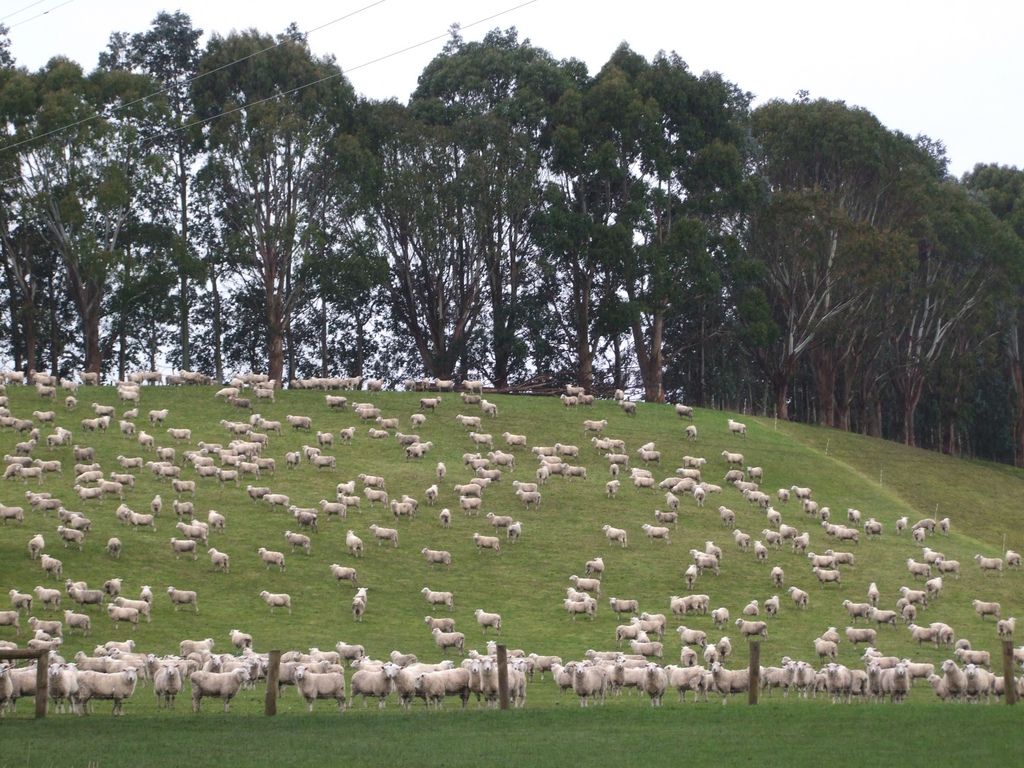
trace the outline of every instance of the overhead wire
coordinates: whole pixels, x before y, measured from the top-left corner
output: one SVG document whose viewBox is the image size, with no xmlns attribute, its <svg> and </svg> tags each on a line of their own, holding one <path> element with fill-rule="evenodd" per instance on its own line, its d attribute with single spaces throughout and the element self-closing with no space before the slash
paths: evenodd
<svg viewBox="0 0 1024 768">
<path fill-rule="evenodd" d="M 43 3 L 47 0 L 37 0 L 18 10 L 8 14 L 6 16 L 0 17 L 0 22 L 6 21 L 7 19 L 18 15 L 23 12 Z"/>
<path fill-rule="evenodd" d="M 9 30 L 35 20 L 49 14 L 53 11 L 65 6 L 75 1 L 76 0 L 65 0 L 65 1 L 42 12 L 36 15 L 15 23 L 8 26 Z"/>
<path fill-rule="evenodd" d="M 274 44 L 187 79 L 173 82 L 158 90 L 112 108 L 109 113 L 114 114 L 120 111 L 168 92 L 177 87 L 187 86 L 203 78 L 272 50 L 295 38 L 286 37 Z M 0 152 L 16 148 L 25 144 L 40 140 L 98 119 L 102 115 L 96 114 L 64 125 L 0 148 Z M 387 0 L 374 0 L 376 1 L 301 33 L 303 39 L 315 32 L 319 31 L 384 3 Z"/>
<path fill-rule="evenodd" d="M 158 139 L 214 120 L 232 114 L 263 104 L 340 77 L 432 43 L 450 36 L 451 28 L 445 32 L 369 60 L 347 69 L 317 79 L 276 94 L 232 108 L 208 117 L 189 122 L 161 134 L 156 135 L 151 139 Z M 530 5 L 534 4 L 538 0 L 528 0 L 464 25 L 459 25 L 459 29 L 469 29 Z"/>
</svg>

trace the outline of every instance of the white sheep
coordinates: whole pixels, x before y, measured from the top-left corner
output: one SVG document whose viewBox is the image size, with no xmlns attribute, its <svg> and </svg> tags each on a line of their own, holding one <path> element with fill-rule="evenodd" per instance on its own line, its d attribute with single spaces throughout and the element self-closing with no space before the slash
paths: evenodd
<svg viewBox="0 0 1024 768">
<path fill-rule="evenodd" d="M 606 524 L 602 526 L 602 530 L 609 542 L 619 542 L 622 548 L 626 548 L 628 544 L 628 538 L 625 530 Z"/>
<path fill-rule="evenodd" d="M 93 699 L 104 699 L 113 701 L 113 715 L 118 716 L 123 715 L 123 702 L 132 696 L 135 690 L 138 679 L 137 670 L 132 666 L 121 671 L 108 673 L 89 670 L 80 670 L 77 676 L 78 690 L 74 697 L 79 712 L 83 712 L 89 701 Z"/>
<path fill-rule="evenodd" d="M 247 668 L 241 667 L 229 672 L 219 672 L 197 671 L 192 673 L 189 678 L 191 683 L 193 712 L 200 712 L 202 698 L 206 697 L 221 698 L 224 703 L 224 711 L 227 712 L 231 701 L 250 678 Z"/>
<path fill-rule="evenodd" d="M 281 607 L 287 607 L 289 615 L 292 613 L 291 596 L 286 593 L 271 593 L 266 590 L 262 590 L 258 595 L 268 606 L 271 613 L 273 613 L 274 608 Z"/>
<path fill-rule="evenodd" d="M 474 612 L 477 622 L 481 627 L 485 635 L 487 628 L 494 628 L 500 635 L 501 631 L 502 621 L 500 614 L 486 612 L 481 609 L 476 609 Z"/>
</svg>

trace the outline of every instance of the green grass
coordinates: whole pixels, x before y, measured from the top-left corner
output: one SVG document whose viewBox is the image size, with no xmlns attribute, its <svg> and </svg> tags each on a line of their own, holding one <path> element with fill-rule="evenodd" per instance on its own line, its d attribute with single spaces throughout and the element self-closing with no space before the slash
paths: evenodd
<svg viewBox="0 0 1024 768">
<path fill-rule="evenodd" d="M 849 625 L 841 600 L 864 601 L 868 583 L 877 581 L 885 607 L 893 607 L 901 585 L 914 585 L 903 563 L 921 549 L 892 530 L 897 517 L 950 516 L 954 532 L 927 542 L 963 564 L 963 579 L 947 580 L 944 592 L 918 623 L 941 620 L 996 658 L 1000 650 L 992 620 L 982 622 L 971 609 L 971 598 L 1000 600 L 1005 616 L 1023 613 L 1022 573 L 983 578 L 971 561 L 975 552 L 1000 556 L 1005 546 L 1024 550 L 1024 536 L 1015 504 L 1024 491 L 1024 475 L 1012 468 L 954 459 L 835 431 L 749 418 L 749 438 L 729 437 L 723 412 L 697 411 L 698 443 L 687 443 L 672 407 L 641 404 L 634 419 L 607 401 L 588 409 L 566 410 L 555 398 L 493 397 L 501 416 L 484 424 L 500 445 L 502 432 L 525 433 L 531 445 L 578 443 L 590 479 L 572 482 L 551 478 L 540 510 L 523 511 L 510 488 L 512 479 L 532 480 L 535 461 L 522 450 L 518 469 L 485 492 L 483 511 L 513 515 L 524 523 L 523 541 L 497 554 L 474 551 L 472 532 L 490 533 L 486 519 L 461 515 L 452 486 L 469 478 L 460 457 L 473 446 L 453 416 L 478 410 L 449 395 L 418 433 L 437 447 L 423 461 L 407 461 L 394 439 L 374 441 L 361 424 L 354 445 L 334 448 L 338 470 L 284 469 L 283 455 L 316 437 L 291 431 L 272 437 L 268 454 L 278 459 L 278 473 L 260 481 L 305 507 L 334 496 L 334 485 L 362 472 L 385 475 L 391 496 L 407 493 L 422 501 L 417 518 L 399 521 L 400 548 L 376 547 L 368 524 L 395 525 L 389 511 L 364 505 L 346 521 L 323 521 L 310 557 L 287 553 L 287 572 L 265 571 L 256 554 L 257 546 L 286 550 L 282 532 L 295 524 L 287 514 L 250 501 L 243 489 L 201 480 L 195 502 L 202 518 L 211 507 L 228 517 L 227 533 L 211 535 L 211 545 L 232 555 L 231 574 L 212 573 L 208 558 L 174 560 L 167 541 L 175 533 L 169 485 L 143 472 L 125 502 L 143 512 L 156 492 L 166 501 L 157 533 L 128 531 L 113 517 L 117 501 L 79 502 L 73 493 L 71 449 L 51 451 L 64 462 L 65 475 L 47 478 L 42 486 L 94 520 L 83 552 L 60 547 L 55 520 L 29 510 L 26 524 L 0 527 L 0 588 L 26 591 L 47 582 L 24 548 L 32 533 L 43 532 L 49 553 L 64 560 L 65 576 L 98 586 L 107 578 L 123 576 L 129 597 L 149 583 L 156 594 L 153 624 L 115 628 L 94 610 L 93 637 L 69 636 L 62 652 L 69 657 L 104 640 L 134 637 L 138 648 L 160 654 L 175 652 L 180 639 L 214 637 L 219 651 L 229 651 L 228 632 L 233 626 L 254 634 L 256 650 L 330 648 L 339 640 L 362 643 L 375 658 L 397 649 L 431 660 L 439 656 L 422 618 L 432 612 L 419 593 L 423 586 L 456 592 L 456 627 L 467 634 L 467 646 L 483 649 L 484 640 L 471 615 L 475 607 L 502 613 L 507 646 L 578 659 L 588 648 L 613 648 L 616 619 L 606 597 L 638 598 L 644 611 L 668 613 L 668 596 L 687 593 L 681 577 L 691 549 L 713 538 L 725 551 L 721 577 L 703 576 L 694 588 L 737 617 L 747 601 L 773 595 L 767 571 L 776 563 L 786 570 L 786 582 L 811 592 L 811 609 L 795 611 L 782 591 L 782 615 L 770 621 L 770 639 L 762 648 L 762 664 L 774 664 L 784 655 L 815 661 L 811 641 L 827 627 Z M 584 418 L 608 420 L 607 435 L 624 439 L 631 457 L 639 445 L 653 439 L 665 457 L 656 478 L 671 474 L 684 454 L 706 456 L 705 480 L 722 483 L 722 450 L 743 451 L 747 464 L 765 467 L 765 490 L 807 484 L 838 519 L 851 506 L 885 523 L 884 537 L 852 546 L 835 545 L 794 503 L 778 506 L 786 522 L 811 531 L 812 550 L 849 549 L 857 555 L 857 567 L 844 569 L 842 586 L 819 589 L 804 558 L 786 549 L 772 553 L 767 567 L 737 550 L 715 511 L 720 503 L 737 511 L 738 527 L 758 538 L 768 522 L 730 487 L 699 510 L 688 497 L 670 545 L 645 540 L 640 529 L 665 502 L 661 491 L 636 491 L 625 482 L 617 500 L 605 498 L 606 465 L 581 432 Z M 529 687 L 528 711 L 505 718 L 473 712 L 470 727 L 498 745 L 506 722 L 524 731 L 517 743 L 531 745 L 525 763 L 562 762 L 620 721 L 637 735 L 624 741 L 634 748 L 662 734 L 645 761 L 678 757 L 670 739 L 693 740 L 686 727 L 770 735 L 783 718 L 810 731 L 826 716 L 830 723 L 851 722 L 870 736 L 876 726 L 898 738 L 899 730 L 964 708 L 934 706 L 930 692 L 920 682 L 908 708 L 850 708 L 789 702 L 757 708 L 667 704 L 665 713 L 650 713 L 648 703 L 627 695 L 601 712 L 578 712 L 575 701 L 538 680 Z M 407 762 L 431 744 L 457 744 L 455 762 L 470 762 L 479 742 L 457 738 L 463 715 L 407 716 L 358 706 L 350 713 L 377 741 L 367 760 L 388 754 Z M 128 718 L 108 727 L 106 715 L 90 718 L 89 727 L 122 735 L 135 720 L 146 723 L 139 733 L 166 730 L 169 751 L 174 728 L 187 721 L 198 745 L 206 738 L 214 745 L 242 718 L 260 712 L 262 689 L 243 695 L 225 718 L 212 701 L 201 720 L 191 717 L 186 696 L 173 714 L 157 712 L 150 690 L 142 688 L 127 706 Z M 144 388 L 139 428 L 150 408 L 170 408 L 167 426 L 192 428 L 192 443 L 230 441 L 218 421 L 245 415 L 213 398 L 214 388 Z M 95 446 L 104 469 L 114 470 L 117 455 L 144 455 L 136 443 L 116 433 L 85 435 L 78 426 L 93 401 L 118 405 L 113 389 L 83 389 L 77 413 L 58 412 L 58 422 L 73 430 L 76 442 Z M 599 553 L 608 564 L 596 621 L 569 621 L 560 604 L 570 575 Z M 321 393 L 286 391 L 260 409 L 266 418 L 284 420 L 286 413 L 312 415 L 315 431 L 360 424 L 353 413 L 327 410 Z M 308 720 L 291 692 L 282 702 L 283 718 L 263 728 L 329 729 L 349 755 L 348 729 L 337 726 L 326 702 Z M 350 614 L 351 585 L 334 583 L 326 567 L 333 562 L 356 565 L 370 598 L 364 623 L 356 624 Z M 715 631 L 708 616 L 670 617 L 664 663 L 678 659 L 679 645 L 673 630 L 680 623 L 734 639 L 734 665 L 746 664 L 746 650 L 731 628 Z M 387 392 L 350 394 L 350 400 L 371 400 L 407 432 L 419 395 Z M 940 664 L 949 651 L 915 646 L 904 627 L 879 632 L 882 651 Z M 168 584 L 199 591 L 200 613 L 174 612 L 163 592 Z M 32 389 L 8 389 L 13 414 L 26 417 L 42 405 Z M 271 614 L 257 596 L 261 589 L 292 594 L 295 612 Z M 438 506 L 428 508 L 423 497 L 440 459 L 449 467 Z M 450 550 L 454 561 L 450 571 L 425 564 L 418 551 L 424 547 Z M 605 523 L 629 530 L 629 548 L 609 547 L 600 530 Z M 365 540 L 366 556 L 356 561 L 345 552 L 344 535 L 350 526 Z M 0 482 L 0 502 L 23 504 L 23 483 Z M 111 560 L 102 549 L 112 534 L 125 542 L 121 560 Z M 994 707 L 970 710 L 996 731 L 1001 720 Z M 28 746 L 34 725 L 20 722 L 7 731 Z M 453 509 L 453 527 L 444 531 L 436 518 L 440 506 Z M 843 642 L 839 661 L 858 665 L 860 653 Z M 0 452 L 11 453 L 18 436 L 0 431 Z M 163 428 L 154 428 L 159 444 L 172 444 Z M 610 737 L 608 755 L 627 753 Z M 25 704 L 6 726 L 29 716 Z M 58 715 L 63 728 L 86 727 Z M 0 639 L 14 639 L 12 629 L 0 626 Z M 298 752 L 298 763 L 315 756 Z"/>
<path fill-rule="evenodd" d="M 934 766 L 940 750 L 949 765 L 1000 764 L 1023 749 L 1019 708 L 927 705 L 908 707 L 870 706 L 835 707 L 819 702 L 791 702 L 756 707 L 708 705 L 652 710 L 636 701 L 627 709 L 605 707 L 581 711 L 568 701 L 561 707 L 505 712 L 450 711 L 440 715 L 419 711 L 399 717 L 382 717 L 376 712 L 346 713 L 343 717 L 284 715 L 255 722 L 217 714 L 185 719 L 162 717 L 63 719 L 59 739 L 52 736 L 53 723 L 9 722 L 0 726 L 5 744 L 0 766 L 24 767 L 74 765 L 108 766 L 174 764 L 204 765 L 301 766 L 326 763 L 350 766 L 412 765 L 423 766 L 562 766 L 577 760 L 592 766 L 643 765 L 647 766 L 710 765 L 863 766 L 898 761 L 901 766 Z M 259 733 L 238 726 L 258 725 Z"/>
</svg>

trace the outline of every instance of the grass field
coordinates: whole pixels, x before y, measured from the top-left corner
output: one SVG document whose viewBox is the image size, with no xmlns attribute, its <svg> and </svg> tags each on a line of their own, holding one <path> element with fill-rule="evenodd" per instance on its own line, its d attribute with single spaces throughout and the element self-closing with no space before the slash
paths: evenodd
<svg viewBox="0 0 1024 768">
<path fill-rule="evenodd" d="M 768 573 L 773 564 L 785 568 L 786 582 L 811 592 L 811 608 L 797 612 L 785 595 L 762 649 L 762 664 L 776 664 L 784 654 L 814 662 L 812 640 L 832 624 L 841 630 L 850 623 L 841 601 L 864 601 L 868 584 L 875 580 L 883 594 L 881 607 L 894 607 L 900 585 L 916 587 L 904 563 L 922 552 L 907 536 L 893 533 L 897 517 L 950 516 L 952 535 L 930 537 L 927 545 L 962 563 L 963 578 L 950 581 L 919 622 L 945 621 L 976 647 L 1000 654 L 993 621 L 976 617 L 970 599 L 999 600 L 1005 616 L 1023 614 L 1024 575 L 982 576 L 972 562 L 975 553 L 1001 557 L 1005 548 L 1024 549 L 1019 503 L 1024 476 L 1012 468 L 951 458 L 830 430 L 749 418 L 748 438 L 729 437 L 724 412 L 697 411 L 698 442 L 688 444 L 672 407 L 639 404 L 637 417 L 628 417 L 611 402 L 569 411 L 556 398 L 492 397 L 500 416 L 483 424 L 502 448 L 501 432 L 526 433 L 530 445 L 577 444 L 590 478 L 570 482 L 554 476 L 544 488 L 541 509 L 525 511 L 512 493 L 511 479 L 532 480 L 536 460 L 520 448 L 518 468 L 485 491 L 483 513 L 510 514 L 523 523 L 523 540 L 498 554 L 474 551 L 472 533 L 492 533 L 485 517 L 462 515 L 452 485 L 470 478 L 461 454 L 474 448 L 454 415 L 479 413 L 450 395 L 417 433 L 436 446 L 426 459 L 408 461 L 395 439 L 371 440 L 352 411 L 328 411 L 322 393 L 289 391 L 259 409 L 268 420 L 301 413 L 313 417 L 314 432 L 358 425 L 356 441 L 327 451 L 338 457 L 338 470 L 284 469 L 283 453 L 317 441 L 314 433 L 273 434 L 267 453 L 278 461 L 277 474 L 257 480 L 305 507 L 334 497 L 334 485 L 363 473 L 384 475 L 392 498 L 407 494 L 421 500 L 418 517 L 394 522 L 389 511 L 363 503 L 346 521 L 322 520 L 310 556 L 288 552 L 282 533 L 296 523 L 287 514 L 250 501 L 243 488 L 201 479 L 195 501 L 201 519 L 212 508 L 227 516 L 227 532 L 211 535 L 210 544 L 231 555 L 231 573 L 214 573 L 207 558 L 175 560 L 167 541 L 175 534 L 171 487 L 143 471 L 125 503 L 142 512 L 158 492 L 166 503 L 155 532 L 126 530 L 113 516 L 118 500 L 79 502 L 74 494 L 71 450 L 36 448 L 35 456 L 63 460 L 64 476 L 47 476 L 42 486 L 94 521 L 82 552 L 60 546 L 55 520 L 26 509 L 27 523 L 0 527 L 0 587 L 25 592 L 47 581 L 24 547 L 32 533 L 43 532 L 49 553 L 64 560 L 65 576 L 94 585 L 120 575 L 130 598 L 146 583 L 156 592 L 153 621 L 134 632 L 93 611 L 94 635 L 68 637 L 62 651 L 67 658 L 104 640 L 134 638 L 139 650 L 174 653 L 180 639 L 214 637 L 217 651 L 229 652 L 228 631 L 235 626 L 254 635 L 256 650 L 330 648 L 339 640 L 363 644 L 374 658 L 398 649 L 431 661 L 439 656 L 422 618 L 432 611 L 419 593 L 423 586 L 456 592 L 456 627 L 481 651 L 485 640 L 472 617 L 475 607 L 502 613 L 507 646 L 578 659 L 588 648 L 612 649 L 617 618 L 608 608 L 607 597 L 636 598 L 644 611 L 668 613 L 669 595 L 687 594 L 681 577 L 693 549 L 712 539 L 725 550 L 720 577 L 704 575 L 693 588 L 737 616 L 748 601 L 773 595 Z M 354 705 L 341 726 L 326 702 L 308 719 L 293 692 L 284 696 L 278 721 L 245 720 L 267 731 L 329 733 L 349 762 L 431 762 L 424 754 L 442 744 L 456 751 L 456 763 L 468 763 L 487 744 L 496 764 L 560 764 L 598 738 L 609 756 L 641 756 L 644 762 L 676 760 L 681 747 L 716 750 L 735 762 L 745 762 L 742 744 L 723 749 L 721 734 L 771 736 L 784 722 L 798 734 L 847 723 L 859 750 L 872 735 L 881 743 L 922 722 L 940 722 L 965 708 L 935 705 L 929 688 L 918 682 L 909 707 L 832 707 L 819 702 L 772 704 L 757 708 L 679 703 L 667 697 L 664 712 L 652 713 L 646 700 L 625 695 L 599 711 L 579 712 L 575 700 L 538 679 L 529 686 L 527 713 L 399 713 Z M 704 479 L 722 484 L 722 450 L 743 451 L 747 464 L 765 467 L 765 490 L 806 484 L 838 520 L 852 506 L 884 523 L 882 539 L 838 546 L 794 502 L 778 506 L 785 522 L 811 532 L 811 550 L 850 549 L 858 558 L 839 586 L 818 588 L 806 559 L 786 548 L 771 552 L 767 566 L 737 549 L 715 510 L 723 503 L 737 512 L 737 526 L 757 539 L 768 521 L 729 486 L 700 509 L 687 497 L 670 544 L 644 540 L 640 526 L 664 505 L 663 491 L 634 489 L 625 481 L 617 499 L 606 498 L 607 463 L 583 435 L 582 420 L 607 418 L 606 435 L 623 439 L 633 459 L 640 444 L 653 440 L 664 457 L 656 479 L 672 474 L 685 454 L 707 457 Z M 57 715 L 69 743 L 116 738 L 139 720 L 154 744 L 173 751 L 186 722 L 192 750 L 215 754 L 240 718 L 258 715 L 263 687 L 239 697 L 227 717 L 210 701 L 197 721 L 182 698 L 175 713 L 157 712 L 150 689 L 141 688 L 127 705 L 128 717 L 113 725 L 105 714 L 82 723 Z M 191 427 L 192 444 L 231 440 L 218 421 L 247 416 L 213 397 L 213 388 L 144 388 L 138 424 L 172 446 L 166 427 Z M 153 457 L 116 432 L 84 434 L 79 424 L 93 402 L 120 406 L 112 389 L 82 389 L 78 411 L 68 415 L 58 403 L 58 422 L 75 432 L 75 443 L 93 445 L 104 470 L 115 470 L 117 455 Z M 607 565 L 596 621 L 570 621 L 560 604 L 570 576 L 599 554 Z M 748 652 L 731 627 L 718 632 L 708 616 L 669 617 L 664 664 L 679 659 L 678 623 L 734 639 L 732 666 L 745 665 Z M 938 664 L 950 651 L 913 644 L 903 625 L 879 631 L 880 650 Z M 350 400 L 370 400 L 408 432 L 419 394 L 349 392 Z M 329 577 L 331 562 L 356 566 L 370 599 L 364 623 L 354 623 L 349 610 L 352 588 Z M 969 716 L 998 743 L 1004 726 L 1024 708 L 977 708 Z M 27 750 L 41 732 L 24 705 L 0 729 Z M 174 612 L 163 592 L 169 584 L 199 592 L 200 613 Z M 22 418 L 44 406 L 32 389 L 9 388 L 10 410 Z M 270 613 L 257 596 L 261 589 L 292 594 L 294 613 Z M 287 572 L 265 571 L 255 552 L 259 546 L 286 551 Z M 370 523 L 399 527 L 399 549 L 373 545 Z M 437 507 L 424 503 L 439 460 L 449 468 Z M 420 548 L 448 549 L 454 557 L 451 571 L 424 563 Z M 1 482 L 0 503 L 23 504 L 26 486 L 17 480 Z M 600 531 L 605 523 L 629 530 L 629 548 L 610 546 Z M 365 558 L 349 558 L 343 541 L 349 527 L 364 539 Z M 145 413 L 158 407 L 171 410 L 165 428 L 150 428 Z M 290 764 L 289 752 L 258 750 L 251 760 Z M 120 561 L 105 556 L 104 543 L 115 534 L 125 543 Z M 507 728 L 520 734 L 524 752 L 502 751 Z M 861 652 L 842 642 L 839 662 L 858 665 Z M 436 517 L 441 506 L 453 509 L 453 528 L 444 530 Z M 0 431 L 0 452 L 11 453 L 19 436 Z M 291 763 L 309 763 L 316 754 L 297 751 Z M 0 626 L 0 639 L 15 640 L 12 629 Z M 789 753 L 788 764 L 800 764 L 802 754 Z M 461 737 L 463 723 L 473 729 L 473 738 Z M 611 738 L 622 727 L 629 737 Z"/>
</svg>

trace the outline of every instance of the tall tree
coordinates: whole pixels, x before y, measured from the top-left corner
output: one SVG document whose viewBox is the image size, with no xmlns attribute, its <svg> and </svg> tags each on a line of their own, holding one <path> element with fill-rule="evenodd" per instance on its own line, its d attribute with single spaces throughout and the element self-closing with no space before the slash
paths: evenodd
<svg viewBox="0 0 1024 768">
<path fill-rule="evenodd" d="M 265 318 L 269 377 L 280 382 L 284 379 L 285 345 L 291 315 L 302 293 L 297 270 L 305 254 L 302 247 L 305 230 L 316 220 L 311 211 L 316 205 L 312 180 L 332 158 L 329 149 L 333 137 L 349 129 L 354 98 L 352 89 L 333 60 L 313 57 L 302 35 L 292 28 L 274 40 L 253 30 L 211 39 L 198 67 L 201 78 L 193 83 L 192 95 L 199 119 L 208 120 L 204 127 L 209 148 L 208 165 L 217 167 L 208 177 L 217 186 L 218 214 L 234 269 L 249 285 L 258 286 L 265 300 Z M 226 64 L 245 59 L 228 68 Z"/>
<path fill-rule="evenodd" d="M 167 105 L 167 113 L 155 140 L 171 161 L 173 192 L 168 196 L 167 204 L 152 212 L 159 219 L 172 218 L 176 220 L 177 238 L 169 244 L 177 279 L 177 345 L 181 366 L 188 369 L 192 366 L 191 353 L 190 316 L 194 290 L 191 282 L 201 275 L 202 262 L 198 258 L 191 234 L 191 187 L 200 147 L 196 132 L 186 127 L 194 112 L 191 100 L 190 82 L 196 75 L 200 54 L 198 43 L 203 31 L 193 27 L 190 17 L 181 11 L 172 13 L 161 12 L 155 17 L 149 30 L 129 36 L 123 33 L 113 33 L 107 50 L 100 57 L 100 67 L 134 71 L 149 75 L 157 85 Z"/>
<path fill-rule="evenodd" d="M 466 214 L 474 235 L 468 242 L 479 251 L 486 270 L 492 364 L 489 377 L 497 388 L 506 388 L 512 368 L 522 369 L 524 346 L 517 340 L 523 325 L 521 294 L 531 280 L 536 249 L 529 225 L 539 200 L 539 173 L 550 143 L 550 110 L 564 90 L 562 73 L 548 53 L 519 39 L 515 29 L 490 31 L 481 42 L 466 42 L 456 32 L 439 56 L 428 64 L 410 101 L 410 110 L 428 125 L 446 126 L 446 134 L 455 144 L 453 151 L 462 154 L 461 175 L 471 207 Z"/>
<path fill-rule="evenodd" d="M 21 114 L 11 118 L 16 126 L 14 141 L 30 140 L 17 147 L 22 167 L 20 196 L 44 225 L 48 242 L 61 258 L 72 297 L 81 321 L 86 370 L 99 373 L 102 365 L 101 330 L 104 298 L 109 287 L 110 270 L 120 251 L 124 225 L 132 203 L 138 169 L 153 158 L 153 152 L 139 141 L 140 125 L 153 121 L 152 114 L 163 108 L 159 101 L 139 101 L 139 97 L 153 89 L 149 78 L 99 69 L 87 78 L 77 64 L 57 57 L 31 78 L 33 97 Z M 52 135 L 35 138 L 52 130 Z"/>
<path fill-rule="evenodd" d="M 465 158 L 445 126 L 427 125 L 413 117 L 407 108 L 392 102 L 365 105 L 360 119 L 363 143 L 374 160 L 362 184 L 371 226 L 374 230 L 376 241 L 389 266 L 388 290 L 395 330 L 409 336 L 428 375 L 450 379 L 467 353 L 470 340 L 479 323 L 484 296 L 485 265 L 482 252 L 473 241 L 477 235 L 469 215 L 473 201 L 463 175 Z"/>
<path fill-rule="evenodd" d="M 1007 281 L 1001 284 L 1006 290 L 1002 293 L 1000 312 L 1004 338 L 1003 348 L 1013 388 L 1015 417 L 1013 435 L 1015 466 L 1024 467 L 1024 171 L 1013 167 L 978 164 L 962 181 L 972 195 L 990 209 L 995 216 L 1005 223 L 1016 240 L 1007 246 Z"/>
</svg>

